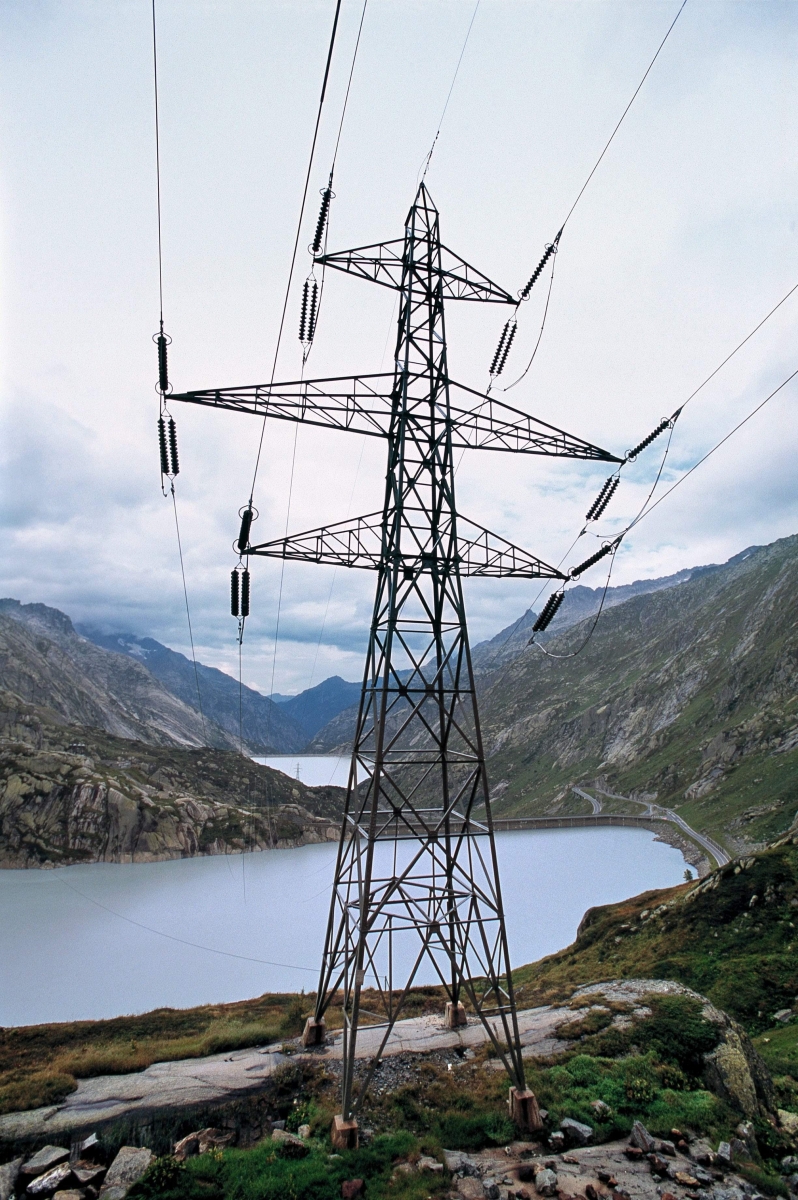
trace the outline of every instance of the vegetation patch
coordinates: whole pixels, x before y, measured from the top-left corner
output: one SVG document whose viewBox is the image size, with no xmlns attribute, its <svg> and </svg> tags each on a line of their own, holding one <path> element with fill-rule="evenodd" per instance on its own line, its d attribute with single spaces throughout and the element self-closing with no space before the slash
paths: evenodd
<svg viewBox="0 0 798 1200">
<path fill-rule="evenodd" d="M 684 884 L 672 889 L 648 892 L 622 903 L 589 910 L 582 922 L 575 942 L 563 951 L 513 973 L 519 1005 L 528 1006 L 565 999 L 580 984 L 623 978 L 675 979 L 707 997 L 738 1020 L 753 1035 L 772 1027 L 774 1012 L 794 1005 L 798 991 L 798 846 L 788 843 L 729 864 L 701 883 Z"/>
<path fill-rule="evenodd" d="M 364 1179 L 367 1195 L 375 1200 L 419 1200 L 446 1191 L 449 1183 L 426 1174 L 395 1172 L 395 1166 L 418 1157 L 422 1148 L 417 1139 L 406 1132 L 375 1137 L 372 1142 L 357 1151 L 331 1155 L 327 1143 L 313 1143 L 301 1159 L 288 1157 L 269 1138 L 251 1151 L 231 1150 L 203 1155 L 188 1160 L 184 1167 L 175 1168 L 171 1159 L 158 1159 L 129 1194 L 130 1200 L 297 1200 L 340 1200 L 342 1181 L 355 1178 Z"/>
</svg>

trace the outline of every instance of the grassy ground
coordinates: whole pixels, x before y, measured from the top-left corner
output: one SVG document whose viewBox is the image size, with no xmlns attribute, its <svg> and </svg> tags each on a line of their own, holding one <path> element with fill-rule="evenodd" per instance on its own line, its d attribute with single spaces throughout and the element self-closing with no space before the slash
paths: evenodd
<svg viewBox="0 0 798 1200">
<path fill-rule="evenodd" d="M 0 1028 L 0 1114 L 57 1103 L 76 1088 L 78 1078 L 139 1071 L 156 1062 L 198 1057 L 281 1041 L 299 1035 L 313 1007 L 313 997 L 280 992 L 241 1002 L 182 1010 L 160 1009 L 141 1015 L 105 1020 Z M 442 1009 L 444 1000 L 441 988 L 418 988 L 407 998 L 404 1013 L 408 1017 Z M 329 1028 L 341 1025 L 341 1006 L 332 1005 L 326 1017 Z"/>
<path fill-rule="evenodd" d="M 409 1133 L 380 1136 L 360 1150 L 331 1157 L 328 1146 L 321 1142 L 311 1145 L 301 1157 L 295 1157 L 296 1151 L 275 1145 L 269 1139 L 251 1151 L 227 1151 L 221 1154 L 210 1153 L 190 1160 L 182 1167 L 167 1159 L 159 1159 L 130 1193 L 130 1200 L 301 1200 L 340 1200 L 342 1181 L 356 1178 L 366 1181 L 368 1197 L 378 1200 L 424 1200 L 448 1190 L 448 1180 L 427 1174 L 396 1172 L 397 1164 L 416 1161 L 423 1149 L 437 1151 L 436 1145 L 425 1146 Z"/>
<path fill-rule="evenodd" d="M 448 1063 L 433 1055 L 418 1058 L 410 1081 L 401 1086 L 388 1086 L 364 1105 L 360 1125 L 374 1130 L 374 1138 L 360 1151 L 331 1158 L 327 1133 L 337 1094 L 337 1082 L 320 1066 L 310 1073 L 295 1073 L 293 1102 L 286 1087 L 276 1108 L 293 1129 L 307 1121 L 312 1134 L 307 1150 L 283 1150 L 267 1138 L 252 1150 L 207 1154 L 179 1168 L 169 1157 L 160 1159 L 131 1195 L 131 1200 L 275 1200 L 290 1197 L 329 1200 L 339 1196 L 343 1179 L 364 1178 L 369 1196 L 389 1200 L 419 1200 L 443 1193 L 448 1179 L 396 1170 L 398 1164 L 414 1162 L 422 1152 L 440 1158 L 442 1147 L 472 1151 L 508 1143 L 519 1134 L 506 1115 L 507 1078 L 485 1048 L 470 1060 Z M 699 1004 L 681 997 L 652 997 L 652 1016 L 634 1026 L 634 1040 L 617 1036 L 612 1040 L 590 1020 L 580 1020 L 587 1038 L 579 1052 L 567 1051 L 552 1062 L 535 1065 L 528 1079 L 555 1125 L 566 1115 L 592 1124 L 599 1143 L 628 1133 L 634 1120 L 641 1118 L 654 1133 L 668 1136 L 674 1126 L 690 1128 L 716 1140 L 728 1136 L 738 1118 L 719 1099 L 701 1088 L 697 1075 L 701 1054 L 715 1044 L 718 1031 L 701 1017 Z M 601 1099 L 606 1106 L 600 1121 L 590 1103 Z"/>
<path fill-rule="evenodd" d="M 776 1011 L 793 1006 L 798 993 L 798 847 L 789 843 L 757 855 L 743 871 L 735 863 L 715 873 L 707 883 L 649 892 L 615 905 L 590 910 L 583 920 L 576 941 L 565 950 L 515 972 L 520 1005 L 540 1004 L 570 994 L 577 984 L 626 977 L 675 979 L 703 994 L 739 1020 L 750 1033 L 766 1031 Z"/>
</svg>

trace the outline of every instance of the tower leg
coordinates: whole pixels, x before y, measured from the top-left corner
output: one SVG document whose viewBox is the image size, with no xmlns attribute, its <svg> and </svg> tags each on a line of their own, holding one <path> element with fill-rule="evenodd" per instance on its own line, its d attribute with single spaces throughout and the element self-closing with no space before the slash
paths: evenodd
<svg viewBox="0 0 798 1200">
<path fill-rule="evenodd" d="M 353 1150 L 358 1148 L 359 1142 L 358 1123 L 356 1119 L 347 1120 L 340 1114 L 336 1114 L 333 1119 L 331 1130 L 331 1143 L 334 1150 Z"/>
<path fill-rule="evenodd" d="M 509 1090 L 508 1108 L 511 1120 L 524 1132 L 537 1132 L 544 1128 L 535 1094 L 529 1090 L 521 1090 L 513 1085 Z"/>
<path fill-rule="evenodd" d="M 315 1020 L 308 1016 L 302 1036 L 302 1045 L 307 1048 L 314 1046 L 321 1045 L 326 1041 L 326 1022 L 323 1017 L 319 1020 Z"/>
<path fill-rule="evenodd" d="M 467 1017 L 464 1006 L 461 1002 L 447 1002 L 445 1008 L 445 1016 L 444 1021 L 446 1028 L 453 1029 L 467 1025 Z"/>
</svg>

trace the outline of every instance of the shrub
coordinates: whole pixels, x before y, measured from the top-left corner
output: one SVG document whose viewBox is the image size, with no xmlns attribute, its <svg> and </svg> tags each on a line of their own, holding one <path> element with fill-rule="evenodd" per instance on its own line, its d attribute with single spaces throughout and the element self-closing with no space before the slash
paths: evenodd
<svg viewBox="0 0 798 1200">
<path fill-rule="evenodd" d="M 28 1074 L 23 1071 L 14 1071 L 0 1077 L 0 1114 L 42 1107 L 57 1104 L 77 1088 L 76 1079 L 70 1074 L 57 1071 L 47 1071 Z"/>
<path fill-rule="evenodd" d="M 648 996 L 647 1001 L 652 1010 L 652 1016 L 642 1021 L 634 1029 L 635 1040 L 642 1048 L 653 1051 L 662 1062 L 679 1066 L 686 1073 L 695 1076 L 700 1075 L 703 1064 L 703 1055 L 714 1049 L 720 1039 L 720 1031 L 717 1026 L 703 1017 L 701 1003 L 690 996 Z"/>
<path fill-rule="evenodd" d="M 448 1112 L 439 1118 L 435 1125 L 435 1131 L 443 1145 L 451 1149 L 470 1150 L 479 1150 L 491 1145 L 500 1145 L 509 1143 L 515 1135 L 515 1127 L 508 1117 L 494 1113 L 486 1113 L 467 1115 L 457 1112 Z"/>
<path fill-rule="evenodd" d="M 628 1080 L 626 1084 L 625 1091 L 627 1099 L 637 1105 L 647 1105 L 655 1098 L 657 1091 L 656 1086 L 649 1080 L 645 1078 L 637 1077 Z"/>
</svg>

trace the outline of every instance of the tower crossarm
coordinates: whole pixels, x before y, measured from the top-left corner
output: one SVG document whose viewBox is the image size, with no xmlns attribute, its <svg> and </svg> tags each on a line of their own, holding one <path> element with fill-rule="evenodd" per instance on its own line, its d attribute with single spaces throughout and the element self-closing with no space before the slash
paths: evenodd
<svg viewBox="0 0 798 1200">
<path fill-rule="evenodd" d="M 457 543 L 461 575 L 500 578 L 537 578 L 566 579 L 562 573 L 522 548 L 466 518 L 458 514 L 457 523 Z"/>
<path fill-rule="evenodd" d="M 618 463 L 623 460 L 608 451 L 564 431 L 492 397 L 449 380 L 453 447 L 502 451 Z M 455 398 L 461 399 L 461 404 L 456 403 Z"/>
<path fill-rule="evenodd" d="M 408 277 L 407 264 L 402 262 L 406 239 L 396 239 L 391 241 L 318 256 L 314 261 L 318 264 L 342 271 L 399 291 L 416 283 L 423 287 L 430 287 L 430 279 L 441 282 L 443 299 L 447 299 L 517 305 L 517 299 L 444 245 L 437 248 L 433 259 L 421 252 L 415 259 Z"/>
<path fill-rule="evenodd" d="M 208 389 L 170 395 L 170 400 L 324 427 L 349 431 L 370 436 L 386 437 L 389 431 L 395 378 L 393 372 L 347 376 L 279 383 Z"/>
<path fill-rule="evenodd" d="M 399 382 L 395 373 L 390 372 L 208 389 L 170 395 L 171 400 L 380 437 L 389 436 L 393 404 Z M 617 462 L 622 460 L 607 451 L 510 406 L 499 400 L 449 380 L 451 401 L 449 412 L 454 447 L 492 450 L 560 457 Z M 459 393 L 462 399 L 459 405 L 454 400 Z"/>
<path fill-rule="evenodd" d="M 376 512 L 246 548 L 248 554 L 363 569 L 379 569 L 383 561 L 382 534 L 382 512 Z M 456 565 L 461 576 L 565 579 L 560 572 L 530 553 L 468 519 L 458 516 Z M 411 582 L 423 573 L 429 574 L 437 569 L 442 575 L 451 564 L 443 548 L 419 543 L 410 554 L 404 552 L 395 560 L 402 580 Z M 407 508 L 408 521 L 413 521 L 413 511 Z"/>
</svg>

